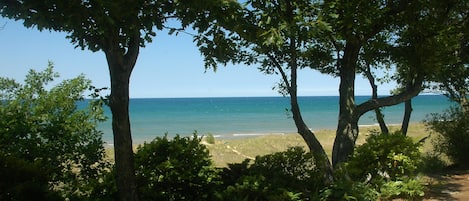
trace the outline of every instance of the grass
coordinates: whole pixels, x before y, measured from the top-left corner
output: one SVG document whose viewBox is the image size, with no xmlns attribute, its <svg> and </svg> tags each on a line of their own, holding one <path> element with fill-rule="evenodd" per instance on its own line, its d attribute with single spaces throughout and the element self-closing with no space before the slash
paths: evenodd
<svg viewBox="0 0 469 201">
<path fill-rule="evenodd" d="M 224 167 L 231 163 L 239 163 L 246 159 L 253 159 L 257 156 L 269 154 L 286 150 L 287 148 L 295 146 L 301 146 L 308 150 L 308 149 L 304 141 L 299 134 L 292 133 L 282 135 L 278 134 L 266 135 L 254 137 L 247 137 L 235 139 L 215 139 L 215 143 L 204 143 L 209 150 L 213 160 L 215 167 Z M 319 130 L 314 133 L 330 157 L 331 157 L 332 149 L 335 137 L 335 130 Z M 414 123 L 409 126 L 408 135 L 418 141 L 429 134 L 424 124 L 418 123 Z M 374 130 L 379 130 L 379 126 L 368 126 L 364 127 L 360 127 L 360 132 L 356 144 L 359 145 L 364 143 L 368 135 Z M 432 150 L 431 140 L 426 140 L 423 146 L 423 152 L 428 152 Z M 108 159 L 113 161 L 114 157 L 114 152 L 113 148 L 106 148 L 106 154 Z M 401 126 L 393 125 L 388 127 L 391 132 L 398 130 Z M 136 146 L 134 146 L 134 151 L 136 151 Z"/>
<path fill-rule="evenodd" d="M 216 167 L 223 167 L 230 163 L 238 163 L 248 158 L 252 159 L 259 155 L 264 155 L 285 150 L 289 147 L 296 146 L 303 146 L 307 151 L 307 147 L 304 141 L 299 134 L 294 133 L 281 135 L 276 134 L 236 139 L 217 139 L 214 144 L 206 143 Z M 321 143 L 328 155 L 331 156 L 335 135 L 335 130 L 320 130 L 315 132 L 316 136 Z M 423 124 L 411 124 L 408 130 L 408 135 L 418 141 L 428 135 L 428 132 Z M 366 138 L 372 131 L 380 128 L 373 126 L 371 127 L 361 127 L 358 139 L 356 144 L 359 145 L 365 142 Z M 427 140 L 423 146 L 423 151 L 426 152 L 431 151 L 431 140 Z M 389 126 L 391 132 L 398 130 L 401 126 Z"/>
</svg>

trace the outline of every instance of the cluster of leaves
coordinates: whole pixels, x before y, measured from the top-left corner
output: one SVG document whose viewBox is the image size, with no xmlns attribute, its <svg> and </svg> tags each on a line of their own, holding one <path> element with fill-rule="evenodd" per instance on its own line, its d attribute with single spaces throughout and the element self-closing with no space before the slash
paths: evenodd
<svg viewBox="0 0 469 201">
<path fill-rule="evenodd" d="M 106 167 L 107 163 L 103 161 L 104 155 L 104 150 L 101 132 L 96 129 L 97 122 L 104 119 L 102 108 L 97 104 L 89 104 L 90 107 L 81 109 L 77 108 L 77 101 L 83 101 L 83 94 L 90 86 L 90 81 L 81 76 L 73 79 L 65 80 L 53 87 L 47 86 L 59 75 L 53 72 L 53 65 L 50 63 L 48 68 L 41 72 L 31 70 L 22 84 L 6 78 L 0 78 L 0 95 L 1 99 L 0 106 L 0 154 L 25 161 L 24 165 L 33 164 L 42 172 L 46 174 L 51 188 L 58 189 L 63 196 L 68 198 L 81 197 L 88 194 L 90 188 Z"/>
<path fill-rule="evenodd" d="M 428 126 L 439 134 L 437 138 L 433 142 L 436 151 L 446 155 L 450 158 L 453 163 L 465 165 L 469 165 L 469 155 L 466 153 L 469 153 L 469 117 L 468 112 L 459 107 L 453 107 L 444 113 L 440 114 L 433 114 L 430 120 L 426 122 Z"/>
<path fill-rule="evenodd" d="M 17 158 L 0 154 L 0 179 L 0 200 L 9 201 L 27 201 L 32 200 L 45 201 L 50 200 L 48 201 L 62 200 L 59 194 L 49 189 L 48 181 L 49 181 L 48 175 L 41 171 L 39 164 L 27 161 Z"/>
<path fill-rule="evenodd" d="M 412 139 L 398 132 L 391 134 L 382 134 L 374 133 L 367 139 L 366 143 L 358 147 L 347 163 L 335 171 L 335 183 L 321 191 L 321 200 L 367 200 L 390 199 L 397 197 L 408 199 L 415 199 L 423 196 L 424 192 L 424 185 L 416 178 L 422 160 L 419 143 L 414 143 Z"/>
<path fill-rule="evenodd" d="M 315 159 L 311 153 L 307 153 L 300 147 L 292 147 L 285 151 L 262 156 L 257 156 L 255 161 L 246 160 L 238 164 L 230 164 L 222 173 L 222 179 L 225 186 L 222 191 L 218 193 L 219 200 L 307 200 L 313 198 L 316 194 L 324 185 L 324 176 L 316 165 Z"/>
<path fill-rule="evenodd" d="M 317 166 L 318 162 L 312 153 L 304 151 L 302 147 L 292 147 L 285 151 L 257 157 L 254 161 L 248 159 L 240 163 L 229 164 L 227 168 L 217 169 L 212 166 L 207 148 L 201 143 L 201 139 L 196 134 L 192 137 L 183 137 L 177 136 L 171 140 L 166 136 L 157 138 L 150 143 L 146 143 L 138 148 L 135 159 L 138 193 L 141 200 L 206 200 L 227 201 L 250 200 L 365 200 L 391 199 L 397 197 L 412 199 L 422 197 L 424 190 L 423 184 L 415 176 L 420 159 L 419 143 L 413 143 L 411 139 L 399 133 L 387 135 L 372 135 L 365 144 L 358 148 L 349 163 L 338 169 L 335 173 L 336 178 L 333 184 L 329 185 L 325 183 L 324 171 Z M 103 184 L 94 196 L 102 200 L 113 200 L 116 195 L 116 188 L 113 173 L 104 178 Z"/>
<path fill-rule="evenodd" d="M 208 135 L 204 137 L 206 138 L 204 138 L 206 143 L 211 144 L 215 144 L 215 138 L 213 134 L 209 133 L 208 134 Z"/>
<path fill-rule="evenodd" d="M 414 143 L 412 139 L 397 132 L 396 133 L 385 135 L 381 135 L 373 134 L 367 139 L 366 143 L 358 147 L 350 159 L 346 166 L 349 174 L 352 179 L 358 181 L 364 181 L 368 180 L 372 183 L 378 183 L 384 180 L 396 180 L 407 176 L 411 176 L 415 174 L 421 159 L 419 147 L 421 146 L 417 143 Z"/>
<path fill-rule="evenodd" d="M 380 194 L 372 185 L 362 182 L 353 181 L 347 178 L 345 172 L 340 170 L 336 172 L 337 179 L 333 184 L 322 189 L 320 192 L 319 200 L 323 201 L 344 200 L 357 200 L 370 201 L 379 200 Z"/>
<path fill-rule="evenodd" d="M 208 150 L 204 145 L 200 143 L 201 139 L 195 134 L 191 137 L 181 137 L 178 135 L 174 138 L 170 140 L 167 136 L 157 138 L 151 142 L 138 147 L 135 157 L 137 182 L 139 196 L 141 200 L 209 200 L 215 188 L 219 182 L 218 174 L 212 164 Z"/>
<path fill-rule="evenodd" d="M 300 147 L 291 148 L 286 151 L 263 156 L 258 156 L 254 162 L 246 160 L 238 164 L 230 164 L 228 168 L 218 169 L 213 167 L 208 150 L 205 145 L 201 144 L 201 140 L 195 133 L 193 137 L 182 137 L 178 135 L 174 138 L 169 140 L 167 136 L 157 138 L 151 142 L 138 147 L 135 159 L 138 193 L 141 200 L 255 200 L 302 200 L 314 198 L 319 190 L 324 187 L 322 172 L 315 166 L 314 158 L 311 153 L 307 153 Z M 114 174 L 114 170 L 104 177 L 101 185 L 94 189 L 92 196 L 97 200 L 116 200 L 117 192 Z"/>
</svg>

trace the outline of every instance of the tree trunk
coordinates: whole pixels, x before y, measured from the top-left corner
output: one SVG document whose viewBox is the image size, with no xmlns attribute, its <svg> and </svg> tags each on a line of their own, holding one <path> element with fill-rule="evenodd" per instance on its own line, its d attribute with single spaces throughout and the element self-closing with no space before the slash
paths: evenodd
<svg viewBox="0 0 469 201">
<path fill-rule="evenodd" d="M 332 184 L 333 180 L 333 170 L 331 164 L 327 155 L 324 149 L 311 130 L 307 126 L 305 122 L 303 121 L 298 102 L 297 93 L 297 71 L 298 67 L 297 60 L 297 56 L 296 38 L 292 36 L 289 41 L 290 51 L 290 59 L 289 63 L 291 80 L 289 80 L 287 75 L 280 64 L 276 61 L 275 57 L 269 56 L 273 63 L 275 63 L 277 68 L 282 76 L 282 78 L 287 88 L 290 95 L 291 110 L 295 124 L 297 128 L 299 133 L 305 141 L 314 157 L 315 161 L 320 168 L 325 171 L 324 180 L 327 184 Z M 288 1 L 286 5 L 288 16 L 292 22 L 294 17 L 292 6 L 291 8 L 291 2 Z"/>
<path fill-rule="evenodd" d="M 375 79 L 371 72 L 371 68 L 369 64 L 368 64 L 365 69 L 364 72 L 369 82 L 372 89 L 372 99 L 377 99 L 378 97 L 378 87 L 375 82 Z M 382 134 L 388 134 L 389 132 L 389 130 L 384 120 L 384 116 L 382 113 L 381 108 L 376 108 L 375 111 L 376 118 L 380 128 Z"/>
<path fill-rule="evenodd" d="M 379 124 L 380 128 L 382 134 L 389 134 L 389 130 L 384 120 L 384 115 L 382 113 L 380 108 L 378 108 L 374 110 L 376 111 L 375 112 L 378 124 Z"/>
<path fill-rule="evenodd" d="M 136 188 L 133 147 L 131 133 L 129 114 L 129 83 L 131 73 L 135 65 L 139 49 L 138 45 L 128 47 L 127 54 L 122 54 L 122 49 L 118 48 L 111 49 L 105 52 L 110 73 L 111 85 L 111 92 L 109 100 L 109 103 L 112 114 L 112 126 L 114 137 L 114 141 L 115 161 L 117 185 L 119 200 L 124 201 L 137 201 L 138 199 Z"/>
<path fill-rule="evenodd" d="M 334 168 L 337 168 L 339 164 L 347 161 L 349 156 L 353 153 L 356 139 L 358 135 L 358 117 L 355 113 L 356 107 L 355 103 L 354 86 L 357 60 L 360 47 L 358 41 L 354 42 L 349 41 L 346 45 L 342 62 L 340 67 L 339 104 L 339 114 L 338 125 L 336 133 L 336 137 L 334 142 L 332 156 L 332 163 Z"/>
<path fill-rule="evenodd" d="M 408 99 L 410 100 L 405 101 L 405 108 L 404 115 L 401 127 L 401 131 L 403 135 L 407 135 L 407 133 L 410 121 L 412 110 L 413 112 L 412 103 L 412 99 Z"/>
<path fill-rule="evenodd" d="M 325 170 L 325 182 L 331 184 L 333 181 L 333 170 L 331 164 L 327 155 L 324 149 L 314 134 L 307 126 L 303 120 L 301 115 L 296 93 L 290 95 L 291 109 L 293 116 L 294 121 L 299 133 L 302 137 L 306 143 L 311 152 L 315 158 L 315 162 L 318 162 L 321 169 Z"/>
</svg>

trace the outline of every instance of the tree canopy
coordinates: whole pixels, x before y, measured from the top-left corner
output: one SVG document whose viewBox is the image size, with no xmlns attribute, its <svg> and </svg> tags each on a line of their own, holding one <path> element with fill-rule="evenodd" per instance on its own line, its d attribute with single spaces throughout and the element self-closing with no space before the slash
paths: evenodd
<svg viewBox="0 0 469 201">
<path fill-rule="evenodd" d="M 311 149 L 319 153 L 323 152 L 321 146 L 313 146 L 316 142 L 314 135 L 302 121 L 300 109 L 296 101 L 297 79 L 297 69 L 308 68 L 340 78 L 339 92 L 340 96 L 338 126 L 333 153 L 333 166 L 346 161 L 353 151 L 358 133 L 358 120 L 364 113 L 378 108 L 397 104 L 416 96 L 424 87 L 424 83 L 430 81 L 435 72 L 447 67 L 455 61 L 450 56 L 457 49 L 454 42 L 449 40 L 454 32 L 446 31 L 462 23 L 455 21 L 467 20 L 467 3 L 456 1 L 443 2 L 430 0 L 417 2 L 405 1 L 314 1 L 250 0 L 243 3 L 230 5 L 223 14 L 214 11 L 206 14 L 216 19 L 210 28 L 198 30 L 202 32 L 196 39 L 209 67 L 221 63 L 232 62 L 259 65 L 262 72 L 279 74 L 281 78 L 279 89 L 291 97 L 294 119 L 299 132 L 307 142 Z M 357 74 L 365 71 L 368 66 L 374 69 L 393 69 L 397 74 L 393 77 L 404 83 L 411 83 L 401 93 L 386 97 L 376 97 L 360 104 L 355 103 L 355 78 Z"/>
<path fill-rule="evenodd" d="M 93 51 L 103 51 L 106 57 L 110 74 L 111 92 L 109 99 L 109 104 L 112 114 L 112 125 L 114 137 L 117 184 L 120 193 L 119 200 L 138 200 L 136 193 L 131 131 L 128 108 L 129 98 L 129 84 L 132 71 L 135 66 L 140 49 L 156 35 L 155 30 L 160 30 L 164 28 L 164 24 L 170 17 L 174 19 L 177 3 L 172 1 L 122 0 L 115 1 L 99 0 L 85 1 L 87 0 L 65 1 L 6 0 L 0 2 L 0 13 L 4 17 L 23 21 L 26 27 L 34 27 L 40 30 L 48 30 L 66 32 L 68 37 L 75 46 Z M 183 18 L 185 23 L 192 18 Z"/>
<path fill-rule="evenodd" d="M 60 82 L 57 86 L 50 87 L 51 82 L 59 75 L 53 72 L 53 67 L 50 63 L 48 68 L 41 72 L 31 70 L 22 84 L 7 78 L 0 78 L 0 133 L 0 155 L 14 157 L 36 165 L 40 171 L 47 175 L 50 189 L 61 186 L 61 193 L 68 198 L 87 194 L 90 186 L 106 168 L 106 163 L 103 159 L 105 155 L 102 138 L 102 132 L 97 129 L 97 123 L 105 119 L 102 108 L 99 104 L 89 104 L 84 99 L 84 93 L 89 89 L 91 82 L 82 76 Z M 77 108 L 77 102 L 83 104 L 82 108 Z"/>
</svg>

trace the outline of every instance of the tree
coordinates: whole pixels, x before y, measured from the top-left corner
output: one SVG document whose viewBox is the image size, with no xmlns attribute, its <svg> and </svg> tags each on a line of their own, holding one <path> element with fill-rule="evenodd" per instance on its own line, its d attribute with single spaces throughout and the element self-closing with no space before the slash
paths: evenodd
<svg viewBox="0 0 469 201">
<path fill-rule="evenodd" d="M 368 81 L 370 85 L 372 94 L 371 99 L 378 99 L 378 86 L 377 81 L 384 82 L 388 82 L 388 73 L 382 78 L 377 78 L 372 69 L 376 69 L 380 71 L 385 71 L 391 69 L 391 63 L 389 55 L 387 55 L 383 49 L 388 49 L 387 45 L 384 44 L 380 44 L 381 40 L 376 40 L 377 44 L 365 46 L 363 53 L 360 57 L 360 61 L 358 67 L 358 69 Z M 375 113 L 376 119 L 380 127 L 381 132 L 384 134 L 388 134 L 389 130 L 385 122 L 383 114 L 381 108 L 374 109 Z"/>
<path fill-rule="evenodd" d="M 209 68 L 217 63 L 225 64 L 230 61 L 236 63 L 259 64 L 262 72 L 280 74 L 281 78 L 280 89 L 290 96 L 292 114 L 299 133 L 307 143 L 311 151 L 324 156 L 325 154 L 322 147 L 302 119 L 299 106 L 296 100 L 297 94 L 297 78 L 298 69 L 310 68 L 340 78 L 339 95 L 339 115 L 337 131 L 333 151 L 332 163 L 335 168 L 341 163 L 345 162 L 353 151 L 358 134 L 358 120 L 366 112 L 400 103 L 418 95 L 424 84 L 435 69 L 440 69 L 447 60 L 444 55 L 453 48 L 445 47 L 445 43 L 435 46 L 439 38 L 448 36 L 448 33 L 442 32 L 448 21 L 449 14 L 463 10 L 464 6 L 454 6 L 461 2 L 442 2 L 429 0 L 421 2 L 399 1 L 318 1 L 250 0 L 244 5 L 231 5 L 224 9 L 221 16 L 218 11 L 209 12 L 215 23 L 198 31 L 204 34 L 195 38 Z M 360 64 L 371 64 L 375 67 L 387 62 L 398 72 L 408 75 L 410 86 L 397 95 L 375 98 L 360 104 L 355 103 L 354 85 L 356 74 L 361 71 Z M 381 55 L 375 58 L 370 55 Z"/>
<path fill-rule="evenodd" d="M 156 35 L 154 29 L 162 30 L 168 18 L 172 17 L 175 7 L 175 2 L 169 1 L 126 0 L 110 1 L 100 0 L 84 1 L 62 1 L 9 0 L 0 2 L 0 11 L 2 16 L 17 20 L 23 20 L 26 27 L 34 27 L 40 30 L 51 30 L 69 33 L 67 37 L 77 47 L 94 51 L 103 51 L 106 57 L 110 74 L 111 92 L 109 99 L 109 104 L 112 114 L 112 125 L 114 137 L 117 184 L 121 200 L 137 200 L 132 142 L 128 108 L 129 100 L 129 80 L 136 63 L 140 48 L 144 47 L 145 43 L 152 41 L 151 37 Z"/>
<path fill-rule="evenodd" d="M 358 1 L 341 2 L 335 1 L 330 1 L 325 4 L 326 11 L 336 14 L 328 19 L 333 29 L 329 42 L 334 44 L 334 50 L 337 54 L 336 65 L 334 70 L 338 72 L 340 78 L 339 93 L 339 118 L 337 131 L 333 149 L 332 157 L 333 165 L 335 166 L 348 160 L 348 158 L 353 152 L 358 134 L 358 120 L 366 112 L 385 106 L 393 105 L 409 99 L 420 92 L 424 78 L 424 73 L 418 73 L 418 81 L 408 90 L 394 96 L 375 98 L 361 104 L 355 104 L 354 85 L 356 73 L 359 69 L 360 57 L 365 53 L 364 50 L 381 50 L 376 47 L 387 47 L 382 49 L 383 53 L 392 59 L 392 52 L 388 51 L 399 47 L 398 40 L 392 40 L 392 37 L 399 39 L 401 29 L 406 26 L 408 18 L 413 17 L 414 13 L 411 13 L 411 6 L 410 2 L 402 1 L 390 3 L 383 1 L 368 2 Z M 356 12 L 357 9 L 366 12 Z M 374 60 L 375 63 L 381 60 Z"/>
<path fill-rule="evenodd" d="M 433 83 L 432 88 L 438 92 L 442 93 L 461 107 L 463 111 L 469 111 L 469 98 L 468 100 L 469 79 L 469 11 L 460 9 L 462 11 L 453 13 L 453 17 L 448 22 L 453 26 L 449 26 L 444 30 L 449 37 L 441 38 L 439 39 L 447 42 L 445 43 L 451 47 L 452 52 L 448 51 L 448 60 L 452 62 L 447 62 L 447 66 L 445 68 L 441 68 L 432 78 Z M 459 6 L 464 6 L 468 7 L 467 3 Z"/>
<path fill-rule="evenodd" d="M 103 111 L 99 104 L 89 103 L 87 107 L 77 108 L 77 102 L 83 101 L 83 94 L 91 86 L 90 81 L 81 76 L 63 81 L 50 89 L 50 83 L 59 75 L 53 72 L 53 65 L 49 62 L 49 67 L 42 72 L 30 71 L 26 77 L 24 84 L 20 84 L 13 80 L 6 78 L 0 78 L 0 137 L 0 155 L 12 158 L 35 166 L 27 167 L 20 167 L 27 171 L 34 167 L 38 168 L 37 172 L 47 176 L 46 184 L 50 184 L 49 189 L 59 189 L 62 195 L 69 198 L 87 195 L 91 183 L 96 182 L 107 166 L 103 159 L 105 155 L 102 138 L 102 132 L 97 129 L 97 123 L 104 119 Z M 19 181 L 23 178 L 18 174 Z M 34 177 L 30 182 L 34 183 Z"/>
<path fill-rule="evenodd" d="M 216 8 L 207 9 L 212 11 L 206 16 L 207 20 L 217 22 L 208 27 L 197 27 L 200 34 L 195 39 L 198 43 L 201 53 L 205 56 L 206 67 L 216 69 L 217 63 L 227 64 L 227 62 L 251 64 L 259 64 L 261 71 L 270 74 L 280 74 L 281 81 L 278 87 L 279 91 L 290 97 L 290 103 L 294 121 L 299 133 L 306 142 L 310 150 L 314 155 L 320 166 L 325 172 L 325 180 L 332 183 L 332 168 L 326 153 L 324 149 L 314 134 L 305 123 L 301 114 L 300 106 L 297 99 L 297 80 L 298 70 L 313 65 L 309 56 L 316 54 L 308 48 L 314 41 L 317 36 L 329 28 L 317 18 L 316 13 L 318 7 L 317 3 L 308 1 L 298 1 L 294 2 L 284 1 L 250 1 L 246 2 L 249 6 L 244 7 L 238 3 L 234 2 Z"/>
<path fill-rule="evenodd" d="M 451 159 L 453 163 L 467 165 L 468 158 L 467 151 L 468 153 L 469 119 L 469 103 L 468 99 L 469 79 L 469 13 L 467 7 L 469 7 L 469 2 L 454 5 L 460 12 L 453 12 L 448 15 L 452 16 L 447 20 L 447 25 L 443 31 L 447 33 L 446 37 L 439 37 L 440 41 L 444 41 L 446 46 L 451 47 L 446 54 L 445 67 L 438 70 L 431 79 L 430 87 L 448 97 L 452 102 L 456 104 L 441 114 L 433 114 L 426 122 L 427 126 L 438 133 L 437 138 L 434 142 L 435 150 L 439 153 L 444 153 Z"/>
</svg>

